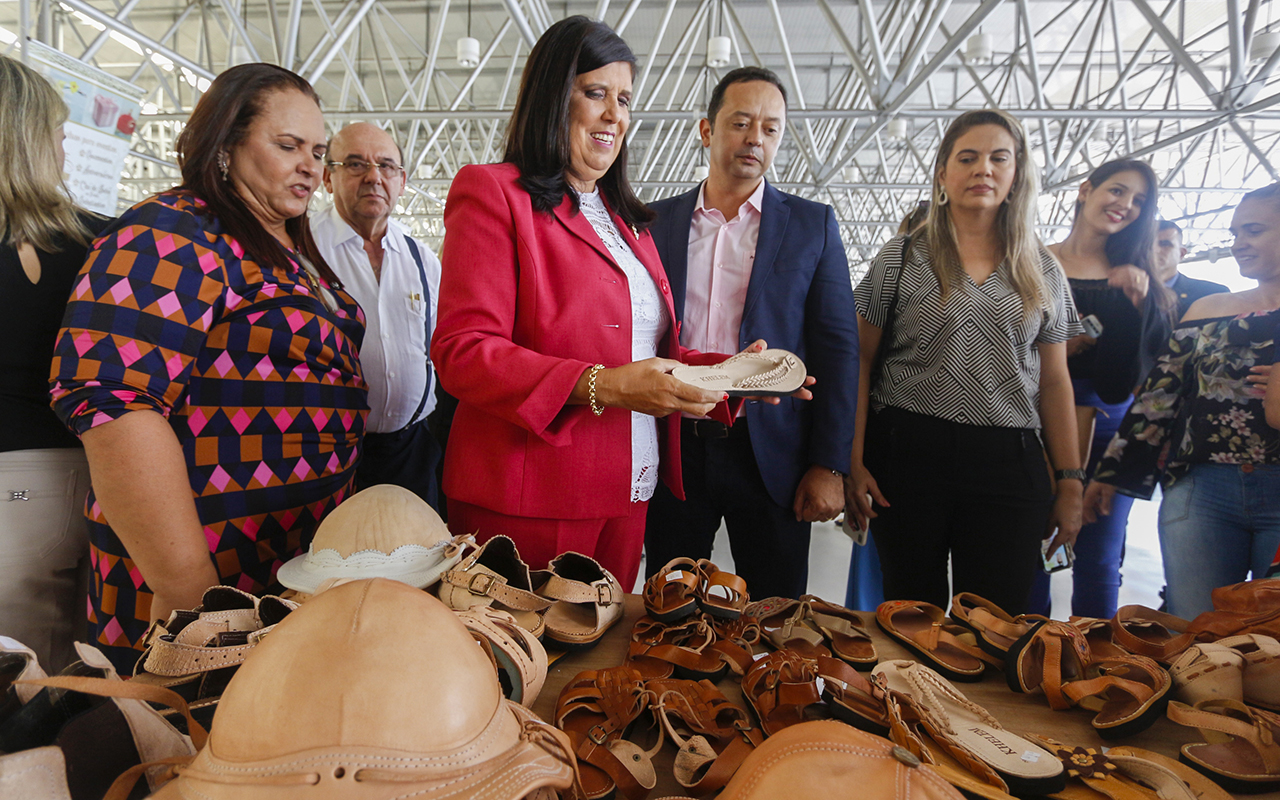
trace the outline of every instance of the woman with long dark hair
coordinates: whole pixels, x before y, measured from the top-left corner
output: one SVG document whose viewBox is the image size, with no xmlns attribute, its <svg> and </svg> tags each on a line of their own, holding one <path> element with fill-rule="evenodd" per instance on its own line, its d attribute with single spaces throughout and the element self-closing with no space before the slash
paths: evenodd
<svg viewBox="0 0 1280 800">
<path fill-rule="evenodd" d="M 1091 330 L 1067 342 L 1068 364 L 1074 391 L 1081 460 L 1087 472 L 1093 470 L 1133 399 L 1133 393 L 1149 371 L 1170 333 L 1175 297 L 1155 275 L 1154 252 L 1158 190 L 1157 178 L 1148 164 L 1128 158 L 1104 162 L 1079 187 L 1071 233 L 1061 242 L 1047 247 L 1059 260 L 1068 279 L 1077 309 Z M 1108 619 L 1117 612 L 1120 572 L 1132 498 L 1123 497 L 1114 504 L 1111 514 L 1083 527 L 1075 544 L 1072 614 Z M 1047 615 L 1050 609 L 1048 575 L 1038 576 L 1031 609 Z"/>
<path fill-rule="evenodd" d="M 856 290 L 862 370 L 851 474 L 846 481 L 846 507 L 860 525 L 869 522 L 880 557 L 885 598 L 925 601 L 945 608 L 953 592 L 975 592 L 1015 614 L 1023 612 L 1038 564 L 1039 543 L 1049 529 L 1057 528 L 1056 545 L 1074 540 L 1080 525 L 1082 486 L 1065 342 L 1080 329 L 1062 271 L 1035 235 L 1036 172 L 1021 123 L 1001 110 L 962 113 L 948 128 L 935 159 L 932 197 L 924 227 L 887 243 Z M 1045 462 L 1045 449 L 1059 477 L 1055 494 Z M 871 386 L 872 366 L 879 360 L 879 376 Z"/>
<path fill-rule="evenodd" d="M 183 184 L 133 206 L 95 244 L 71 295 L 53 363 L 53 408 L 85 444 L 93 486 L 87 507 L 94 571 L 90 602 L 90 639 L 124 671 L 131 670 L 150 620 L 199 605 L 204 589 L 221 582 L 260 594 L 276 587 L 275 572 L 283 561 L 305 550 L 320 518 L 350 490 L 367 408 L 367 392 L 356 358 L 365 327 L 359 307 L 341 288 L 311 239 L 305 211 L 321 177 L 327 140 L 317 96 L 306 80 L 280 67 L 248 63 L 222 72 L 204 93 L 176 144 Z"/>
<path fill-rule="evenodd" d="M 629 589 L 638 572 L 648 501 L 661 478 L 680 496 L 679 412 L 705 416 L 723 396 L 682 383 L 668 374 L 679 362 L 714 363 L 725 357 L 685 352 L 678 344 L 671 291 L 647 228 L 654 217 L 628 186 L 626 145 L 635 58 L 627 44 L 602 23 L 574 15 L 551 26 L 531 51 L 508 132 L 503 164 L 463 167 L 454 179 L 446 206 L 439 311 L 432 352 L 442 386 L 459 400 L 444 462 L 450 526 L 457 532 L 510 535 L 529 565 L 539 568 L 567 549 L 595 557 Z"/>
</svg>

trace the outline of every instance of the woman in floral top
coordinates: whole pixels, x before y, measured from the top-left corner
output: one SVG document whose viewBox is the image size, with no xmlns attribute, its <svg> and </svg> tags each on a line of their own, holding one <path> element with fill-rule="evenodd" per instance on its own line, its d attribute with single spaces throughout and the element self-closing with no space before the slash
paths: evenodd
<svg viewBox="0 0 1280 800">
<path fill-rule="evenodd" d="M 1187 619 L 1212 608 L 1212 589 L 1265 574 L 1280 543 L 1280 433 L 1266 424 L 1261 390 L 1274 359 L 1274 338 L 1280 318 L 1280 183 L 1247 194 L 1232 217 L 1233 252 L 1243 276 L 1257 280 L 1259 287 L 1244 292 L 1206 296 L 1193 304 L 1170 340 L 1110 444 L 1085 495 L 1085 520 L 1108 511 L 1115 492 L 1149 500 L 1159 478 L 1164 495 L 1158 520 L 1170 612 Z"/>
</svg>

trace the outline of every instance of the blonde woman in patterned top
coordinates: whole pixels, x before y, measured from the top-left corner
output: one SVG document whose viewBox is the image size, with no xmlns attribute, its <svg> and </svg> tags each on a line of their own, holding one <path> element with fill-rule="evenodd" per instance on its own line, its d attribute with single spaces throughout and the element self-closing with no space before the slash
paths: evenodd
<svg viewBox="0 0 1280 800">
<path fill-rule="evenodd" d="M 908 237 L 896 237 L 883 249 L 856 290 L 862 367 L 857 431 L 852 452 L 853 471 L 846 482 L 847 513 L 870 528 L 880 555 L 885 598 L 926 601 L 945 608 L 952 592 L 976 592 L 1013 613 L 1022 613 L 1038 563 L 1041 539 L 1052 534 L 1055 546 L 1073 541 L 1080 528 L 1082 487 L 1072 388 L 1066 366 L 1065 341 L 1081 331 L 1062 270 L 1041 245 L 1034 232 L 1035 174 L 1022 125 L 1003 111 L 965 112 L 950 125 L 937 154 L 932 198 L 925 226 Z M 1045 461 L 1045 448 L 1058 475 L 1056 494 Z"/>
</svg>

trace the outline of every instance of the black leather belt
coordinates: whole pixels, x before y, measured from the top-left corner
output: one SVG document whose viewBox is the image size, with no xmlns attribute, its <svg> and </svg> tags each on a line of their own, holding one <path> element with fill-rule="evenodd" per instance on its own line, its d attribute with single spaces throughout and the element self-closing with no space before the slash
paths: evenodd
<svg viewBox="0 0 1280 800">
<path fill-rule="evenodd" d="M 704 439 L 715 439 L 738 438 L 747 435 L 747 426 L 745 417 L 736 419 L 733 426 L 729 426 L 717 421 L 708 419 L 697 419 L 683 418 L 682 423 L 682 428 L 685 433 Z"/>
</svg>

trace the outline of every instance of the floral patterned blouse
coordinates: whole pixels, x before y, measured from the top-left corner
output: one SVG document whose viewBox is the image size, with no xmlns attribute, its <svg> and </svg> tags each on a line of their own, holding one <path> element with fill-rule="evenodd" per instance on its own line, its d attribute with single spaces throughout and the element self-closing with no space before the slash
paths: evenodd
<svg viewBox="0 0 1280 800">
<path fill-rule="evenodd" d="M 1262 398 L 1245 381 L 1251 367 L 1273 363 L 1273 341 L 1280 318 L 1280 309 L 1231 317 L 1206 319 L 1175 329 L 1096 470 L 1093 479 L 1116 486 L 1121 493 L 1149 500 L 1159 478 L 1166 488 L 1198 463 L 1237 464 L 1280 464 L 1280 432 L 1266 424 Z"/>
</svg>

